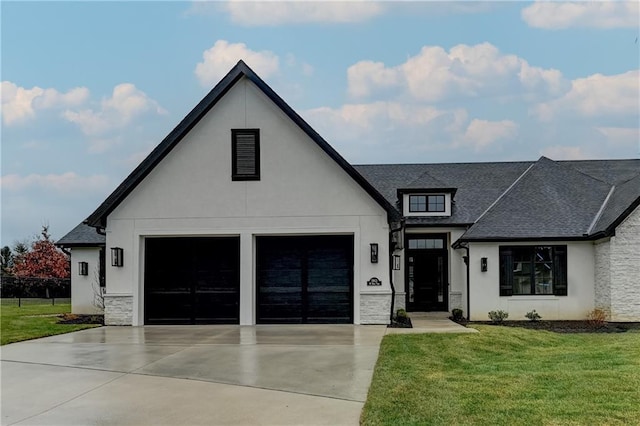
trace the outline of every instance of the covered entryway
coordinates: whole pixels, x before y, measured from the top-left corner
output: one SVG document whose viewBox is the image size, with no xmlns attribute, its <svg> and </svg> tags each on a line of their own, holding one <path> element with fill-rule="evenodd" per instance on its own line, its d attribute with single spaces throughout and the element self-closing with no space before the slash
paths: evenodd
<svg viewBox="0 0 640 426">
<path fill-rule="evenodd" d="M 279 237 L 256 237 L 257 273 L 257 324 L 277 323 L 353 323 L 353 235 L 335 235 L 333 236 Z"/>
<path fill-rule="evenodd" d="M 144 315 L 146 324 L 239 324 L 239 237 L 180 237 L 178 238 L 146 238 L 145 244 Z"/>
<path fill-rule="evenodd" d="M 408 284 L 407 299 L 407 307 L 409 311 L 448 311 L 448 252 L 446 243 L 447 239 L 446 235 L 430 235 L 423 234 L 414 236 L 407 235 L 407 257 L 406 280 Z"/>
</svg>

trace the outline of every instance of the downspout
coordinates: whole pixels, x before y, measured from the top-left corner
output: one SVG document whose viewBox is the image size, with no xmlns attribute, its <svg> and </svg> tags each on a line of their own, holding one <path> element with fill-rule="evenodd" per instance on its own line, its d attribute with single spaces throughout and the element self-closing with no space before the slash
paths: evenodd
<svg viewBox="0 0 640 426">
<path fill-rule="evenodd" d="M 395 248 L 391 250 L 393 243 L 393 233 L 400 231 L 404 228 L 404 219 L 401 219 L 399 228 L 394 228 L 390 229 L 389 234 L 389 242 L 388 246 L 390 250 L 389 251 L 389 280 L 392 293 L 391 295 L 392 297 L 390 307 L 390 322 L 393 322 L 395 303 L 395 297 L 396 293 L 394 284 L 393 279 L 393 259 Z"/>
<path fill-rule="evenodd" d="M 466 251 L 466 257 L 465 261 L 466 267 L 466 296 L 467 302 L 466 300 L 467 310 L 467 321 L 470 321 L 470 251 L 468 243 L 464 247 Z"/>
</svg>

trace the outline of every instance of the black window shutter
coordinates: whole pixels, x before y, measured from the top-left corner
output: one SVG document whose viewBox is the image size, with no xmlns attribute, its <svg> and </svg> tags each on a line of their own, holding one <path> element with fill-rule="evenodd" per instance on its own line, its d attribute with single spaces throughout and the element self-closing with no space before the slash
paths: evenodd
<svg viewBox="0 0 640 426">
<path fill-rule="evenodd" d="M 513 254 L 511 250 L 507 249 L 500 249 L 500 296 L 511 296 L 513 293 Z"/>
<path fill-rule="evenodd" d="M 566 245 L 561 247 L 555 247 L 554 252 L 553 266 L 554 270 L 553 272 L 554 274 L 554 295 L 562 296 L 566 296 L 568 294 L 567 275 L 567 262 Z"/>
<path fill-rule="evenodd" d="M 260 174 L 259 141 L 259 130 L 255 129 L 232 130 L 232 180 L 259 180 Z"/>
</svg>

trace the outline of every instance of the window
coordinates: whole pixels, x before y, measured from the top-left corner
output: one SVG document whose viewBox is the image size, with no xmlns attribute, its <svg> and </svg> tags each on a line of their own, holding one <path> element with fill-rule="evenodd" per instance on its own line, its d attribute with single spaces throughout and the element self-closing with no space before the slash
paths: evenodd
<svg viewBox="0 0 640 426">
<path fill-rule="evenodd" d="M 445 212 L 445 195 L 409 195 L 409 212 Z"/>
<path fill-rule="evenodd" d="M 500 247 L 500 296 L 523 295 L 567 295 L 567 265 L 566 246 L 512 246 L 508 247 Z"/>
<path fill-rule="evenodd" d="M 234 129 L 232 132 L 232 180 L 260 180 L 259 129 Z"/>
<path fill-rule="evenodd" d="M 408 244 L 409 249 L 444 249 L 444 238 L 426 238 L 424 239 L 409 239 Z"/>
</svg>

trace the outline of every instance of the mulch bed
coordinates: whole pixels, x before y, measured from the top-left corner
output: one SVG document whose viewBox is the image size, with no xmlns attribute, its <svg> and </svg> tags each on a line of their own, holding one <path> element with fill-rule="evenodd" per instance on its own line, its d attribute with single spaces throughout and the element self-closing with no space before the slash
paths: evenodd
<svg viewBox="0 0 640 426">
<path fill-rule="evenodd" d="M 411 320 L 409 317 L 397 317 L 397 316 L 392 319 L 391 323 L 386 327 L 390 328 L 413 328 Z"/>
<path fill-rule="evenodd" d="M 92 315 L 74 314 L 70 314 L 67 313 L 59 315 L 58 324 L 97 324 L 104 325 L 104 315 Z"/>
<path fill-rule="evenodd" d="M 511 327 L 517 327 L 538 330 L 542 330 L 560 333 L 617 333 L 626 332 L 630 330 L 640 330 L 640 322 L 606 322 L 602 324 L 597 324 L 587 321 L 505 321 L 499 324 L 495 324 L 489 321 L 471 321 L 473 322 L 460 321 L 460 325 L 468 325 L 478 324 Z"/>
</svg>

